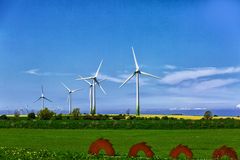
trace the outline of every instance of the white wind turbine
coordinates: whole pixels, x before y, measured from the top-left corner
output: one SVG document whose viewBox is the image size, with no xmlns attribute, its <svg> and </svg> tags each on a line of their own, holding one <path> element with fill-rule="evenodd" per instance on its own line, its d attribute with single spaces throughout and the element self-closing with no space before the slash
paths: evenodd
<svg viewBox="0 0 240 160">
<path fill-rule="evenodd" d="M 39 98 L 35 101 L 33 102 L 35 103 L 40 100 L 42 100 L 42 107 L 44 110 L 45 106 L 45 100 L 50 101 L 48 102 L 52 102 L 52 101 L 44 96 L 44 93 L 43 86 L 41 86 L 41 92 L 42 90 L 41 94 L 40 98 Z"/>
<path fill-rule="evenodd" d="M 92 94 L 93 84 L 86 80 L 84 80 L 89 86 L 89 95 L 90 109 L 90 114 L 93 114 L 93 108 L 92 103 L 93 105 L 92 101 L 93 102 L 92 98 Z M 100 83 L 105 80 L 99 80 L 99 84 Z M 80 77 L 82 78 L 81 75 Z"/>
<path fill-rule="evenodd" d="M 103 88 L 100 84 L 101 81 L 98 80 L 98 77 L 101 66 L 103 62 L 103 59 L 100 63 L 100 64 L 94 76 L 87 77 L 83 78 L 83 77 L 76 79 L 79 80 L 86 80 L 85 82 L 87 82 L 90 86 L 90 90 L 89 94 L 90 100 L 90 110 L 91 114 L 96 114 L 96 84 L 97 84 L 103 93 L 106 94 L 105 90 Z M 87 80 L 92 80 L 92 83 L 88 82 Z"/>
<path fill-rule="evenodd" d="M 135 64 L 136 69 L 124 82 L 120 87 L 121 88 L 123 86 L 131 79 L 135 76 L 136 76 L 136 115 L 140 115 L 140 104 L 139 89 L 139 75 L 141 75 L 141 74 L 145 76 L 152 77 L 157 79 L 161 79 L 160 78 L 151 74 L 141 71 L 138 64 L 134 50 L 133 46 L 131 49 L 132 49 L 132 52 Z"/>
<path fill-rule="evenodd" d="M 77 89 L 73 90 L 69 89 L 69 87 L 68 87 L 63 83 L 62 82 L 63 87 L 68 91 L 68 96 L 69 110 L 69 114 L 73 113 L 72 112 L 72 93 L 74 93 L 80 90 L 81 89 Z"/>
</svg>

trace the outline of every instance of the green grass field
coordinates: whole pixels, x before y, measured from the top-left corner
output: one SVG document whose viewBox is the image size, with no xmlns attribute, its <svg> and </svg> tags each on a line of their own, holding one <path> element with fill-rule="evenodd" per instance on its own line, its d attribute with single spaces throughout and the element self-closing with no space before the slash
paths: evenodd
<svg viewBox="0 0 240 160">
<path fill-rule="evenodd" d="M 95 140 L 99 138 L 105 138 L 109 139 L 112 143 L 115 149 L 117 154 L 126 155 L 131 145 L 144 141 L 148 143 L 152 148 L 156 155 L 163 157 L 167 157 L 169 153 L 172 148 L 179 144 L 183 144 L 189 146 L 193 151 L 195 158 L 211 158 L 212 151 L 224 144 L 235 148 L 238 153 L 240 153 L 240 129 L 236 129 L 202 130 L 74 130 L 66 129 L 68 130 L 32 129 L 0 129 L 0 146 L 13 147 L 19 147 L 37 149 L 47 149 L 53 151 L 75 151 L 80 152 L 87 153 L 89 145 Z"/>
</svg>

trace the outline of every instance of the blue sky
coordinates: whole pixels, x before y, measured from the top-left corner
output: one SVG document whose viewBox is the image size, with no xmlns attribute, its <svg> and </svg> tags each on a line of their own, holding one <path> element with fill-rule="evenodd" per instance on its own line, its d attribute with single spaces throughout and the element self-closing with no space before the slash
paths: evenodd
<svg viewBox="0 0 240 160">
<path fill-rule="evenodd" d="M 66 92 L 59 82 L 64 82 L 71 88 L 82 88 L 82 91 L 74 95 L 74 106 L 80 107 L 83 112 L 88 112 L 88 87 L 84 82 L 76 81 L 77 75 L 87 76 L 95 72 L 101 60 L 104 59 L 100 78 L 108 78 L 102 84 L 108 94 L 103 96 L 98 87 L 97 96 L 98 112 L 117 110 L 124 112 L 128 109 L 135 112 L 135 88 L 134 81 L 120 89 L 118 88 L 125 79 L 134 69 L 134 63 L 131 51 L 131 45 L 135 50 L 140 66 L 145 71 L 161 77 L 160 81 L 141 76 L 141 106 L 143 110 L 159 109 L 194 109 L 205 108 L 209 109 L 224 108 L 235 108 L 240 102 L 239 92 L 240 82 L 240 3 L 232 0 L 184 1 L 165 0 L 160 1 L 148 0 L 117 1 L 105 0 L 101 1 L 73 0 L 46 1 L 36 0 L 15 0 L 11 1 L 0 0 L 0 71 L 1 75 L 0 82 L 0 110 L 13 109 L 27 106 L 31 109 L 39 109 L 41 104 L 32 102 L 40 96 L 40 86 L 44 85 L 46 96 L 55 102 L 46 104 L 52 109 L 61 108 L 67 111 Z"/>
</svg>

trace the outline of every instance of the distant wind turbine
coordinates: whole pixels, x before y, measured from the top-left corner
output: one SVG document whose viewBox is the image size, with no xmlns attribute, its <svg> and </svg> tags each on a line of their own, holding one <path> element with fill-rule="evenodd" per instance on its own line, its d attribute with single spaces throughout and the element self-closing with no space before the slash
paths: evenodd
<svg viewBox="0 0 240 160">
<path fill-rule="evenodd" d="M 87 77 L 83 78 L 83 77 L 76 79 L 79 80 L 86 80 L 85 82 L 87 82 L 90 86 L 90 90 L 89 94 L 90 100 L 90 110 L 91 114 L 96 114 L 96 86 L 95 88 L 96 84 L 97 84 L 103 93 L 106 94 L 105 90 L 103 88 L 100 84 L 101 81 L 98 80 L 98 77 L 101 66 L 103 62 L 103 59 L 100 63 L 98 68 L 94 76 Z M 92 83 L 88 82 L 87 80 L 92 80 Z"/>
<path fill-rule="evenodd" d="M 72 93 L 74 93 L 80 90 L 81 89 L 77 89 L 73 90 L 69 89 L 69 87 L 68 87 L 63 83 L 62 82 L 63 87 L 68 91 L 68 96 L 69 110 L 69 114 L 71 114 L 72 110 Z"/>
<path fill-rule="evenodd" d="M 50 101 L 48 102 L 52 102 L 52 101 L 44 96 L 44 93 L 43 86 L 41 86 L 41 92 L 42 90 L 41 94 L 40 98 L 39 98 L 35 101 L 33 102 L 35 103 L 40 100 L 42 100 L 42 107 L 44 110 L 45 106 L 45 100 Z"/>
<path fill-rule="evenodd" d="M 136 69 L 124 82 L 120 87 L 120 88 L 126 84 L 127 82 L 135 76 L 136 76 L 136 115 L 140 115 L 140 104 L 139 89 L 139 75 L 141 75 L 141 74 L 145 76 L 152 77 L 157 79 L 161 79 L 160 78 L 151 74 L 141 71 L 139 66 L 137 60 L 134 50 L 133 46 L 131 49 L 132 49 L 132 52 L 135 64 Z"/>
</svg>

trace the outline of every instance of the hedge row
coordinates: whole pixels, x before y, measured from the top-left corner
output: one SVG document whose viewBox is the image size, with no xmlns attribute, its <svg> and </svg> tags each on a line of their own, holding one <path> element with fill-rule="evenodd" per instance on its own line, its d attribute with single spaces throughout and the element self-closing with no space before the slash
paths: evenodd
<svg viewBox="0 0 240 160">
<path fill-rule="evenodd" d="M 93 120 L 37 120 L 0 120 L 0 128 L 31 128 L 36 129 L 34 128 L 43 129 L 214 129 L 227 128 L 229 129 L 240 128 L 240 120 L 228 119 L 201 120 L 195 120 L 173 119 L 167 119 L 165 120 L 162 119 L 158 120 Z"/>
</svg>

